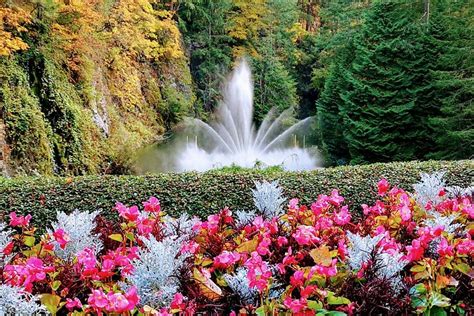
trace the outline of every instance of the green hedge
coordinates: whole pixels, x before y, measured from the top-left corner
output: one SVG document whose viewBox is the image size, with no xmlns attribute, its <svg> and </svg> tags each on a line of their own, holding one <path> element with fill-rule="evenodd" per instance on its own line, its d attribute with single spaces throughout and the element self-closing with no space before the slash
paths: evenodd
<svg viewBox="0 0 474 316">
<path fill-rule="evenodd" d="M 226 206 L 232 209 L 250 209 L 253 205 L 251 190 L 254 186 L 254 181 L 263 179 L 272 180 L 278 179 L 288 198 L 297 197 L 304 203 L 309 203 L 322 193 L 328 193 L 334 188 L 338 188 L 353 210 L 359 210 L 360 204 L 373 202 L 376 197 L 376 183 L 382 176 L 403 189 L 411 189 L 413 184 L 418 181 L 420 172 L 429 172 L 446 169 L 448 183 L 463 186 L 471 185 L 474 180 L 474 160 L 450 162 L 429 161 L 425 162 L 406 162 L 330 168 L 307 172 L 256 171 L 250 170 L 234 171 L 213 171 L 205 173 L 164 174 L 141 176 L 90 176 L 71 178 L 26 178 L 0 179 L 0 216 L 12 211 L 32 213 L 36 224 L 42 227 L 55 218 L 56 211 L 89 210 L 101 209 L 108 217 L 116 216 L 112 208 L 117 200 L 129 205 L 139 203 L 154 195 L 160 199 L 165 211 L 173 215 L 186 212 L 204 217 Z"/>
</svg>

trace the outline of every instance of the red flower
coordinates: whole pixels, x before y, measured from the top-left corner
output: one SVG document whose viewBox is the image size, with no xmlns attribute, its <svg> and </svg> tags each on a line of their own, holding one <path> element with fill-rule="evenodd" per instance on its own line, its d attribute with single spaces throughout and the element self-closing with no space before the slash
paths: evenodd
<svg viewBox="0 0 474 316">
<path fill-rule="evenodd" d="M 385 179 L 384 178 L 380 180 L 377 185 L 378 185 L 378 193 L 380 196 L 384 196 L 388 190 L 389 188 L 389 182 Z"/>
</svg>

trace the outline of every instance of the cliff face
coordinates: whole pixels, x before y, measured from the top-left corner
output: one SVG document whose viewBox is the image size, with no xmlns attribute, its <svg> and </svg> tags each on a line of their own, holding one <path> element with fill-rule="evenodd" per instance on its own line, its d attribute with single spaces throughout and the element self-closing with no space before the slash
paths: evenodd
<svg viewBox="0 0 474 316">
<path fill-rule="evenodd" d="M 0 172 L 11 174 L 77 174 L 122 172 L 127 170 L 138 149 L 153 142 L 186 115 L 193 111 L 194 96 L 187 58 L 184 52 L 181 36 L 174 19 L 174 13 L 153 0 L 126 0 L 104 1 L 99 0 L 55 1 L 0 1 L 0 168 Z"/>
</svg>

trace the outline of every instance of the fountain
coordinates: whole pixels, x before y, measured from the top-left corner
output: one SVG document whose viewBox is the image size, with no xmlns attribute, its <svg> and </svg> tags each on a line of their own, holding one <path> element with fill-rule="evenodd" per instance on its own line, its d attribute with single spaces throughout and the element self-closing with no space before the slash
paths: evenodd
<svg viewBox="0 0 474 316">
<path fill-rule="evenodd" d="M 292 146 L 288 144 L 297 133 L 308 128 L 312 118 L 308 118 L 288 127 L 287 121 L 291 118 L 290 109 L 277 116 L 275 110 L 269 111 L 257 131 L 253 122 L 253 87 L 250 69 L 246 61 L 242 60 L 233 72 L 223 92 L 223 101 L 218 108 L 215 121 L 209 124 L 194 118 L 191 125 L 198 129 L 206 143 L 200 147 L 196 141 L 189 142 L 189 138 L 184 147 L 176 156 L 176 171 L 204 171 L 215 168 L 234 165 L 251 168 L 257 164 L 263 166 L 282 166 L 284 170 L 294 171 L 315 169 L 317 165 L 316 154 L 305 148 L 298 148 L 294 142 Z"/>
</svg>

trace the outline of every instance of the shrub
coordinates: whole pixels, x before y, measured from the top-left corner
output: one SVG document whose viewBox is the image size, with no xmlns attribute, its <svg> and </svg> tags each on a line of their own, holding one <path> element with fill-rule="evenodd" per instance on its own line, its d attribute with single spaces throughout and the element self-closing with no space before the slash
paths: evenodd
<svg viewBox="0 0 474 316">
<path fill-rule="evenodd" d="M 374 202 L 375 182 L 382 177 L 404 189 L 411 190 L 413 184 L 417 182 L 421 172 L 446 171 L 446 179 L 449 185 L 467 186 L 474 182 L 474 160 L 450 162 L 405 162 L 331 168 L 299 173 L 292 172 L 244 170 L 234 171 L 215 171 L 203 173 L 164 174 L 140 176 L 93 176 L 69 178 L 28 178 L 0 179 L 0 213 L 6 214 L 12 210 L 22 213 L 28 212 L 34 214 L 34 224 L 44 229 L 45 224 L 54 220 L 57 211 L 71 212 L 75 209 L 82 211 L 92 211 L 101 210 L 105 217 L 116 218 L 116 212 L 110 207 L 118 201 L 131 205 L 136 204 L 152 196 L 159 196 L 161 203 L 166 209 L 168 214 L 175 216 L 185 212 L 189 214 L 205 217 L 222 207 L 226 206 L 234 210 L 248 211 L 253 209 L 252 191 L 255 182 L 265 179 L 269 181 L 278 180 L 286 197 L 298 197 L 302 203 L 308 204 L 319 194 L 338 188 L 357 217 L 357 207 L 363 204 L 370 204 Z"/>
<path fill-rule="evenodd" d="M 102 249 L 76 247 L 77 251 L 70 257 L 63 257 L 57 248 L 65 249 L 78 242 L 73 237 L 76 228 L 66 224 L 38 237 L 30 223 L 31 216 L 10 215 L 10 228 L 2 226 L 7 243 L 0 252 L 9 257 L 0 270 L 2 279 L 1 290 L 15 300 L 15 306 L 0 296 L 0 310 L 35 310 L 47 309 L 52 313 L 69 314 L 108 313 L 134 315 L 208 314 L 213 313 L 226 315 L 247 314 L 263 315 L 281 313 L 300 315 L 406 314 L 415 313 L 427 315 L 470 314 L 474 311 L 474 302 L 471 294 L 474 251 L 474 209 L 472 188 L 461 191 L 440 187 L 435 200 L 427 185 L 441 182 L 439 174 L 425 175 L 413 195 L 391 184 L 384 178 L 377 185 L 378 200 L 372 205 L 362 205 L 364 217 L 354 222 L 344 199 L 335 188 L 330 194 L 321 194 L 308 208 L 295 198 L 290 200 L 282 213 L 280 203 L 271 203 L 277 210 L 261 209 L 258 199 L 271 191 L 279 193 L 276 183 L 256 183 L 254 194 L 257 203 L 253 221 L 244 225 L 237 225 L 231 211 L 226 208 L 202 221 L 184 214 L 176 219 L 164 214 L 160 200 L 152 197 L 141 208 L 117 203 L 114 209 L 119 214 L 119 226 L 112 226 L 93 213 L 97 226 L 87 225 L 94 231 L 87 234 L 99 244 L 97 230 L 116 243 L 103 243 Z M 73 213 L 73 217 L 84 218 L 85 214 Z M 278 200 L 284 198 L 279 194 L 270 194 Z M 65 216 L 59 212 L 58 219 Z"/>
</svg>

